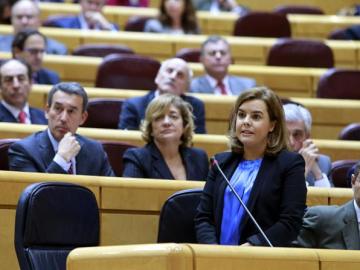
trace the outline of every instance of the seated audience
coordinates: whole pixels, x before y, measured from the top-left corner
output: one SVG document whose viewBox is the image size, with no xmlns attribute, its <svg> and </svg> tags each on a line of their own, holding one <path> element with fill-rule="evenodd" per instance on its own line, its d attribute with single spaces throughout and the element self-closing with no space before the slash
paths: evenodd
<svg viewBox="0 0 360 270">
<path fill-rule="evenodd" d="M 87 110 L 86 112 L 88 98 L 84 89 L 77 83 L 61 83 L 53 86 L 49 94 L 46 109 L 46 117 L 48 120 L 48 129 L 37 132 L 11 145 L 9 149 L 9 168 L 14 171 L 37 172 L 68 174 L 95 175 L 102 176 L 114 176 L 114 174 L 102 146 L 99 142 L 92 140 L 76 134 L 77 128 L 87 119 Z"/>
<path fill-rule="evenodd" d="M 219 36 L 211 36 L 201 45 L 201 51 L 200 60 L 204 67 L 206 74 L 202 76 L 197 77 L 192 80 L 190 88 L 190 92 L 223 95 L 238 95 L 245 90 L 253 87 L 256 85 L 256 81 L 250 78 L 245 77 L 233 76 L 228 73 L 228 68 L 232 60 L 229 43 L 223 38 Z"/>
<path fill-rule="evenodd" d="M 63 28 L 79 29 L 102 30 L 117 31 L 118 27 L 107 20 L 104 15 L 102 11 L 106 0 L 80 0 L 79 2 L 81 9 L 80 13 L 76 16 L 62 17 L 58 19 L 53 21 L 53 26 Z"/>
<path fill-rule="evenodd" d="M 191 0 L 161 0 L 160 9 L 160 13 L 157 19 L 151 19 L 147 21 L 144 27 L 144 32 L 168 33 L 173 34 L 199 34 L 199 28 L 197 22 L 196 13 L 192 5 Z"/>
<path fill-rule="evenodd" d="M 106 3 L 106 5 L 119 6 L 139 7 L 148 7 L 149 5 L 149 0 L 107 0 Z"/>
<path fill-rule="evenodd" d="M 249 11 L 248 8 L 238 4 L 239 3 L 235 0 L 192 0 L 193 4 L 196 9 L 196 10 L 200 10 L 209 11 L 213 13 L 217 13 L 222 11 L 227 12 L 233 12 L 242 15 L 246 14 Z"/>
<path fill-rule="evenodd" d="M 46 37 L 36 30 L 24 30 L 17 33 L 13 41 L 12 48 L 12 52 L 13 58 L 21 59 L 31 66 L 33 72 L 32 77 L 33 82 L 37 84 L 51 84 L 51 85 L 59 83 L 60 79 L 57 73 L 43 67 L 43 60 L 44 54 L 46 50 Z"/>
<path fill-rule="evenodd" d="M 135 130 L 139 129 L 141 121 L 145 116 L 145 112 L 148 105 L 154 98 L 165 93 L 171 93 L 180 96 L 185 101 L 191 104 L 193 109 L 195 128 L 195 133 L 206 133 L 205 124 L 205 111 L 204 104 L 200 99 L 185 94 L 189 86 L 192 75 L 192 71 L 184 60 L 176 58 L 164 60 L 155 79 L 155 83 L 157 84 L 157 89 L 150 92 L 144 96 L 127 99 L 123 104 L 119 118 L 119 129 L 126 129 Z"/>
<path fill-rule="evenodd" d="M 32 84 L 31 79 L 32 75 L 30 66 L 23 62 L 15 59 L 11 59 L 4 62 L 0 65 L 0 87 L 2 99 L 0 103 L 0 122 L 6 122 L 30 124 L 48 124 L 43 111 L 29 106 L 28 101 L 29 94 L 31 90 Z"/>
<path fill-rule="evenodd" d="M 360 233 L 359 235 L 360 226 L 360 161 L 355 165 L 355 170 L 351 177 L 351 183 L 354 195 L 354 199 L 340 206 L 318 206 L 310 207 L 306 212 L 303 221 L 302 228 L 295 244 L 297 246 L 308 248 L 342 249 L 353 250 L 360 250 Z"/>
<path fill-rule="evenodd" d="M 13 34 L 9 35 L 4 35 L 0 36 L 0 51 L 10 52 L 12 43 L 15 35 L 19 32 L 26 29 L 38 30 L 41 25 L 40 15 L 40 11 L 38 5 L 34 1 L 26 0 L 20 0 L 14 4 L 11 10 L 11 21 L 13 28 Z M 49 38 L 47 40 L 47 47 L 46 52 L 49 54 L 59 54 L 63 55 L 67 54 L 67 49 L 65 45 L 53 39 Z"/>
<path fill-rule="evenodd" d="M 189 180 L 205 180 L 207 175 L 209 166 L 207 154 L 204 150 L 191 147 L 194 127 L 191 110 L 191 105 L 179 97 L 171 94 L 164 94 L 152 100 L 147 108 L 145 118 L 142 124 L 142 134 L 143 138 L 147 143 L 145 147 L 128 149 L 123 155 L 124 168 L 123 177 L 149 178 L 164 179 Z"/>
<path fill-rule="evenodd" d="M 228 178 L 237 193 L 254 217 L 273 246 L 280 247 L 285 247 L 295 240 L 301 227 L 302 219 L 306 205 L 306 188 L 304 174 L 305 163 L 301 155 L 288 150 L 286 127 L 281 102 L 274 92 L 264 87 L 259 87 L 243 92 L 237 99 L 231 115 L 229 126 L 229 132 L 231 151 L 215 155 L 218 166 L 214 164 L 210 170 L 197 210 L 197 214 L 194 221 L 198 243 L 211 244 L 252 246 L 270 246 L 248 215 L 224 179 L 224 175 Z"/>
<path fill-rule="evenodd" d="M 333 186 L 330 176 L 331 166 L 331 161 L 329 156 L 320 154 L 318 149 L 310 137 L 311 133 L 312 118 L 310 113 L 307 109 L 300 105 L 290 103 L 283 106 L 286 120 L 286 125 L 288 130 L 290 147 L 295 151 L 301 154 L 305 161 L 305 176 L 307 185 L 318 187 L 329 187 Z"/>
</svg>

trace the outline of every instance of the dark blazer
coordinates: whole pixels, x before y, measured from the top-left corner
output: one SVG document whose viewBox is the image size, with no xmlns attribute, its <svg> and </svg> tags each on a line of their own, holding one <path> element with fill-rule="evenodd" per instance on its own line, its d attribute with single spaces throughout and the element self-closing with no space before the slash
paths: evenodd
<svg viewBox="0 0 360 270">
<path fill-rule="evenodd" d="M 123 103 L 119 118 L 119 123 L 118 128 L 121 129 L 138 130 L 142 119 L 144 119 L 146 109 L 149 103 L 154 99 L 155 95 L 155 91 L 152 91 L 144 96 L 131 98 L 127 100 Z M 187 102 L 191 104 L 193 108 L 194 121 L 196 133 L 206 133 L 205 122 L 205 112 L 204 103 L 199 99 L 191 96 L 184 95 L 180 96 Z"/>
<path fill-rule="evenodd" d="M 308 248 L 344 249 L 355 250 L 360 250 L 359 232 L 357 218 L 354 206 L 354 201 L 352 200 L 345 204 L 340 206 L 318 206 L 310 207 L 305 214 L 303 221 L 303 225 L 295 245 L 298 246 Z"/>
<path fill-rule="evenodd" d="M 150 143 L 145 146 L 140 148 L 131 148 L 126 151 L 123 156 L 123 160 L 124 168 L 123 177 L 147 178 L 164 179 L 174 179 L 174 178 L 162 155 L 154 143 Z M 209 167 L 208 156 L 204 150 L 197 148 L 180 147 L 180 152 L 186 172 L 186 176 L 187 180 L 204 181 L 207 176 Z"/>
<path fill-rule="evenodd" d="M 43 111 L 35 108 L 29 108 L 30 114 L 30 119 L 32 124 L 42 124 L 47 125 L 47 119 L 46 119 Z M 14 123 L 18 123 L 18 120 L 6 109 L 2 103 L 0 103 L 0 122 L 7 122 Z"/>
<path fill-rule="evenodd" d="M 56 19 L 52 23 L 53 27 L 67 28 L 74 29 L 81 29 L 81 24 L 78 16 L 67 16 Z M 119 28 L 117 25 L 113 24 L 114 29 L 118 30 Z"/>
<path fill-rule="evenodd" d="M 53 71 L 50 70 L 45 68 L 42 68 L 37 72 L 33 74 L 34 83 L 40 84 L 44 84 L 53 85 L 59 83 L 60 81 L 59 75 Z"/>
<path fill-rule="evenodd" d="M 295 240 L 302 224 L 302 219 L 306 205 L 306 188 L 304 174 L 305 163 L 301 155 L 284 150 L 274 156 L 264 156 L 260 169 L 254 183 L 247 206 L 269 239 L 273 246 L 286 246 L 290 245 L 291 241 Z M 211 167 L 198 208 L 198 212 L 195 218 L 195 226 L 198 243 L 216 244 L 219 243 L 223 209 L 224 193 L 227 184 L 216 167 Z M 245 214 L 243 222 L 244 225 L 240 239 L 239 244 L 247 242 L 257 246 L 262 245 L 267 247 L 267 244 L 249 217 Z M 225 152 L 215 156 L 225 175 L 230 179 L 242 159 L 242 155 L 231 152 Z"/>
<path fill-rule="evenodd" d="M 10 170 L 16 171 L 35 172 L 57 173 L 62 174 L 68 174 L 58 164 L 53 161 L 55 154 L 46 130 L 44 130 L 33 134 L 11 145 L 9 149 L 9 164 Z M 110 165 L 106 154 L 103 149 L 102 145 L 98 142 L 76 134 L 77 141 L 80 143 L 81 149 L 76 158 L 76 171 L 78 175 L 115 176 Z"/>
</svg>

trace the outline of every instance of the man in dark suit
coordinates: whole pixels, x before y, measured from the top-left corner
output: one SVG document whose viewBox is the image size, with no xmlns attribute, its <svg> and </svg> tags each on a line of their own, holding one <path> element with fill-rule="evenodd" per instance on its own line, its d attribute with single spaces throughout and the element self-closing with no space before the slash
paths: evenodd
<svg viewBox="0 0 360 270">
<path fill-rule="evenodd" d="M 37 30 L 41 25 L 40 14 L 40 10 L 37 3 L 33 1 L 27 0 L 20 0 L 15 3 L 11 10 L 11 21 L 13 28 L 13 34 L 9 35 L 4 35 L 0 36 L 0 51 L 10 52 L 12 43 L 16 34 L 20 31 L 27 29 L 32 29 Z M 49 54 L 56 54 L 67 55 L 67 49 L 65 45 L 51 38 L 47 38 L 47 42 L 46 51 Z"/>
<path fill-rule="evenodd" d="M 303 157 L 305 161 L 305 177 L 308 185 L 318 187 L 329 187 L 334 186 L 330 177 L 331 165 L 331 160 L 329 156 L 320 154 L 318 149 L 311 138 L 311 132 L 312 118 L 310 113 L 304 106 L 289 103 L 283 106 L 285 115 L 287 130 L 288 128 L 290 146 L 292 150 L 300 153 Z"/>
<path fill-rule="evenodd" d="M 28 97 L 31 90 L 32 83 L 31 82 L 31 68 L 26 64 L 18 60 L 11 59 L 2 63 L 0 67 L 0 86 L 2 99 L 0 103 L 0 122 L 11 122 L 16 123 L 18 122 L 28 124 L 47 124 L 47 121 L 44 115 L 44 112 L 38 109 L 29 107 L 28 101 Z"/>
<path fill-rule="evenodd" d="M 107 30 L 113 31 L 117 31 L 118 27 L 107 20 L 103 14 L 102 10 L 107 0 L 80 0 L 79 2 L 81 9 L 80 15 L 74 16 L 62 17 L 53 21 L 53 26 L 58 27 L 64 28 L 81 29 Z"/>
<path fill-rule="evenodd" d="M 230 45 L 224 38 L 217 36 L 211 36 L 202 44 L 201 51 L 200 60 L 204 67 L 206 74 L 195 78 L 191 81 L 190 92 L 223 95 L 238 95 L 245 90 L 256 86 L 256 81 L 250 78 L 229 75 L 228 68 L 232 61 L 231 56 Z"/>
<path fill-rule="evenodd" d="M 146 96 L 130 98 L 123 103 L 118 127 L 122 129 L 138 130 L 142 119 L 144 119 L 146 109 L 151 100 L 157 96 L 166 93 L 174 94 L 182 97 L 186 101 L 192 105 L 193 109 L 195 128 L 195 133 L 206 133 L 205 122 L 205 114 L 204 103 L 199 99 L 185 94 L 188 88 L 192 76 L 192 72 L 185 61 L 177 58 L 165 60 L 162 64 L 155 79 L 155 83 L 157 84 L 157 89 L 154 91 L 150 91 Z"/>
<path fill-rule="evenodd" d="M 360 233 L 359 235 L 360 226 L 360 163 L 356 163 L 355 170 L 351 177 L 351 182 L 354 195 L 354 199 L 340 206 L 320 206 L 310 207 L 305 214 L 301 231 L 295 244 L 297 246 L 309 248 L 343 249 L 352 250 L 360 250 Z"/>
<path fill-rule="evenodd" d="M 38 31 L 29 29 L 27 30 L 23 30 L 17 33 L 14 39 L 12 46 L 12 50 L 13 58 L 19 59 L 23 60 L 31 66 L 33 72 L 32 81 L 38 84 L 48 84 L 52 85 L 60 82 L 60 79 L 57 73 L 51 70 L 47 69 L 43 67 L 43 60 L 44 54 L 46 50 L 46 37 Z"/>
<path fill-rule="evenodd" d="M 76 134 L 77 128 L 87 119 L 87 95 L 84 89 L 77 83 L 61 83 L 54 86 L 49 93 L 46 111 L 46 116 L 48 120 L 48 129 L 36 133 L 13 144 L 9 149 L 9 164 L 10 170 L 33 172 L 61 173 L 91 175 L 110 176 L 114 176 L 106 154 L 103 149 L 102 145 L 98 142 Z"/>
</svg>

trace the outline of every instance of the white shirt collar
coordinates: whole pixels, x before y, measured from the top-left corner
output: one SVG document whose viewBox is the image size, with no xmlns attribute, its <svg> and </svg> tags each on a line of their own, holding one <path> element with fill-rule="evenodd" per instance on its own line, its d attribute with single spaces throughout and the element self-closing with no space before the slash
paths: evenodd
<svg viewBox="0 0 360 270">
<path fill-rule="evenodd" d="M 218 81 L 214 78 L 207 74 L 205 75 L 207 79 L 208 80 L 211 87 L 212 90 L 213 88 L 213 93 L 216 95 L 221 95 L 221 90 L 217 87 Z M 229 77 L 227 76 L 226 75 L 222 81 L 225 87 L 225 89 L 227 93 L 227 95 L 232 95 L 231 90 L 230 92 Z"/>
<path fill-rule="evenodd" d="M 47 132 L 51 143 L 55 153 L 57 153 L 59 142 L 54 138 L 49 129 L 47 129 Z"/>
<path fill-rule="evenodd" d="M 13 115 L 15 119 L 18 119 L 19 114 L 21 110 L 16 107 L 13 106 L 7 103 L 6 101 L 2 100 L 1 101 L 2 105 Z M 28 103 L 26 103 L 22 110 L 26 113 L 26 119 L 25 123 L 27 124 L 31 124 L 30 113 L 30 111 Z"/>
<path fill-rule="evenodd" d="M 358 223 L 360 224 L 360 208 L 357 204 L 355 200 L 353 200 L 354 205 L 357 218 Z"/>
</svg>

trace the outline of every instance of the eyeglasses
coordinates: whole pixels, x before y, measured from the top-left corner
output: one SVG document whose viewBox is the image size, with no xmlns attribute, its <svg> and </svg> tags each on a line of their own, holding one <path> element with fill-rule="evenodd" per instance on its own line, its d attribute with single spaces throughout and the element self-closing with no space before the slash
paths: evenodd
<svg viewBox="0 0 360 270">
<path fill-rule="evenodd" d="M 28 52 L 32 55 L 43 54 L 45 53 L 45 50 L 44 49 L 28 48 L 24 50 Z"/>
<path fill-rule="evenodd" d="M 216 56 L 218 52 L 221 56 L 224 56 L 228 54 L 228 51 L 224 50 L 211 50 L 213 51 L 209 51 L 205 53 L 209 56 Z"/>
</svg>

